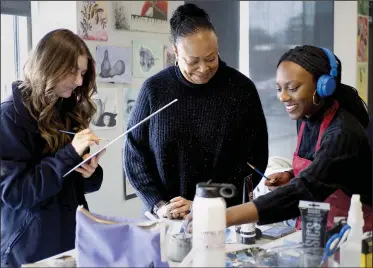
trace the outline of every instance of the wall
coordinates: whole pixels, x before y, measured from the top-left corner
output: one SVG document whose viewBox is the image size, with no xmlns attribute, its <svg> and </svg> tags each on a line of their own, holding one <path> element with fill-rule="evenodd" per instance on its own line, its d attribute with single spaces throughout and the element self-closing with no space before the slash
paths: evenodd
<svg viewBox="0 0 373 268">
<path fill-rule="evenodd" d="M 342 74 L 342 83 L 344 83 L 356 87 L 356 71 L 357 65 L 356 63 L 357 53 L 357 1 L 334 1 L 334 52 L 340 59 L 343 65 Z"/>
<path fill-rule="evenodd" d="M 122 153 L 123 141 L 118 141 L 116 145 L 109 147 L 107 151 L 101 159 L 100 163 L 104 170 L 104 181 L 100 191 L 87 195 L 86 197 L 90 207 L 91 211 L 108 215 L 112 215 L 132 217 L 140 217 L 142 214 L 142 205 L 140 199 L 136 198 L 126 201 L 124 199 L 123 182 Z M 48 1 L 44 2 L 38 1 L 32 1 L 32 21 L 34 46 L 47 32 L 56 28 L 67 28 L 77 33 L 77 6 L 76 1 Z M 131 47 L 131 41 L 135 39 L 151 39 L 165 44 L 169 43 L 169 34 L 117 31 L 113 30 L 113 21 L 111 18 L 111 0 L 108 3 L 108 35 L 109 37 L 107 42 L 95 41 L 86 41 L 87 45 L 95 58 L 97 45 L 111 45 L 127 47 Z M 115 130 L 106 130 L 96 131 L 97 135 L 105 138 L 112 139 L 123 133 L 124 128 L 123 121 L 123 114 L 120 112 L 116 118 L 117 124 Z M 125 87 L 140 87 L 144 80 L 139 78 L 132 78 L 132 85 L 124 84 L 104 84 L 98 83 L 98 87 L 112 88 L 114 90 L 121 90 Z M 169 7 L 168 14 L 171 14 L 183 1 L 169 1 Z M 123 108 L 123 97 L 118 99 L 119 109 Z"/>
<path fill-rule="evenodd" d="M 238 69 L 239 67 L 239 44 L 240 40 L 239 36 L 240 34 L 239 30 L 240 24 L 240 1 L 224 1 L 216 0 L 212 1 L 188 0 L 184 3 L 192 3 L 205 10 L 209 15 L 218 37 L 219 51 L 223 61 L 232 67 Z"/>
</svg>

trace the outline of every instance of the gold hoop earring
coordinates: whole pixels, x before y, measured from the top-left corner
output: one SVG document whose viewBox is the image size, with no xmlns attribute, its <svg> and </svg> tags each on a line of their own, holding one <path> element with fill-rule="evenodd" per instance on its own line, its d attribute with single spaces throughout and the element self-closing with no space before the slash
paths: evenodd
<svg viewBox="0 0 373 268">
<path fill-rule="evenodd" d="M 316 89 L 313 95 L 313 104 L 317 106 L 319 105 L 321 101 L 320 100 L 317 104 L 315 100 L 316 92 L 317 92 Z"/>
</svg>

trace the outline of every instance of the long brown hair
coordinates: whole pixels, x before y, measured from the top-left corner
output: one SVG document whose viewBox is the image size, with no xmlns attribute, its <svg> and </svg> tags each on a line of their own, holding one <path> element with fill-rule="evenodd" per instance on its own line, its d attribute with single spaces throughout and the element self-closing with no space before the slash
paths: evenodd
<svg viewBox="0 0 373 268">
<path fill-rule="evenodd" d="M 40 133 L 42 137 L 47 143 L 43 151 L 53 153 L 72 141 L 72 137 L 66 134 L 62 134 L 57 130 L 70 130 L 77 132 L 87 128 L 92 117 L 96 110 L 95 105 L 91 98 L 97 91 L 96 83 L 95 62 L 87 46 L 82 39 L 71 31 L 66 29 L 57 29 L 46 34 L 39 42 L 24 68 L 25 78 L 20 87 L 24 104 L 33 118 L 37 121 Z M 57 83 L 69 75 L 76 68 L 79 55 L 88 57 L 88 67 L 83 79 L 83 83 L 74 90 L 70 98 L 60 98 L 55 94 L 54 89 Z"/>
</svg>

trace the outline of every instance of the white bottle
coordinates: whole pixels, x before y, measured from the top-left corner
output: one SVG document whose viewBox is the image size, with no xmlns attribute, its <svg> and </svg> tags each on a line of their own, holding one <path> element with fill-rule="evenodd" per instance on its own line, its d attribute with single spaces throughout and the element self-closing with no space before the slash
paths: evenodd
<svg viewBox="0 0 373 268">
<path fill-rule="evenodd" d="M 340 246 L 340 267 L 360 267 L 361 260 L 362 246 L 362 241 L 364 221 L 362 209 L 362 205 L 360 201 L 360 195 L 354 194 L 351 199 L 351 203 L 348 215 L 347 223 L 351 228 L 348 236 L 346 241 Z"/>
<path fill-rule="evenodd" d="M 193 223 L 193 252 L 195 249 L 195 254 L 193 258 L 193 267 L 226 267 L 225 239 L 226 235 L 226 203 L 223 197 L 228 198 L 234 196 L 236 189 L 232 184 L 222 184 L 198 183 L 196 189 L 196 194 L 193 203 Z"/>
</svg>

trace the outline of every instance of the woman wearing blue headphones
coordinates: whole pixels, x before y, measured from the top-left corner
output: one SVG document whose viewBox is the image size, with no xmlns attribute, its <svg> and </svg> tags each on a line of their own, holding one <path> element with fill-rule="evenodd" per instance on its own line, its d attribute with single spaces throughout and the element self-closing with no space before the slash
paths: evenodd
<svg viewBox="0 0 373 268">
<path fill-rule="evenodd" d="M 277 222 L 296 217 L 300 214 L 298 206 L 300 200 L 324 202 L 330 203 L 328 223 L 329 229 L 333 224 L 334 217 L 340 216 L 347 217 L 352 194 L 360 194 L 363 207 L 365 222 L 364 230 L 372 229 L 372 149 L 366 133 L 366 129 L 370 121 L 366 106 L 354 88 L 341 83 L 341 62 L 334 54 L 326 49 L 310 46 L 297 46 L 284 54 L 279 61 L 276 76 L 276 87 L 278 98 L 284 105 L 291 119 L 298 121 L 298 141 L 293 160 L 293 169 L 288 172 L 273 174 L 266 183 L 268 187 L 274 187 L 273 191 L 256 199 L 252 202 L 232 207 L 227 209 L 227 226 L 259 221 L 260 225 Z M 301 226 L 298 220 L 297 227 Z"/>
</svg>

